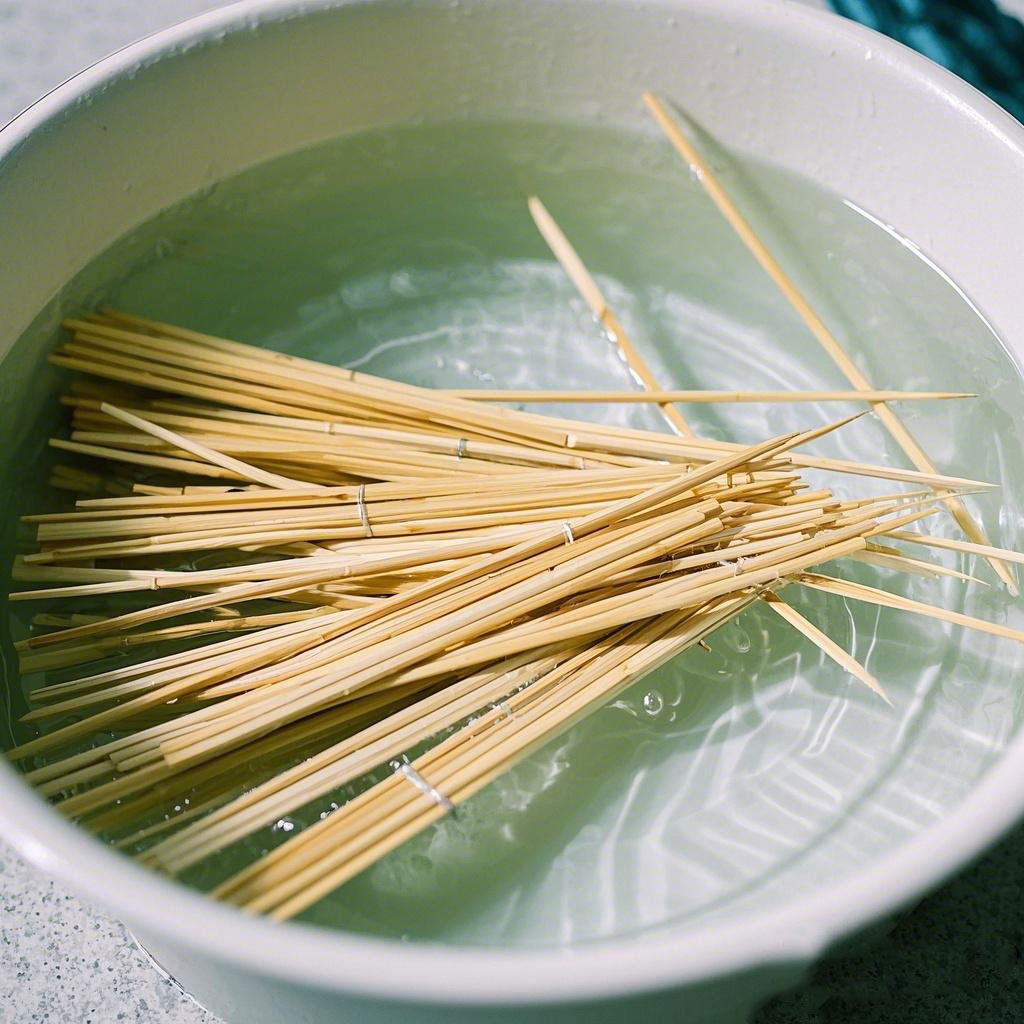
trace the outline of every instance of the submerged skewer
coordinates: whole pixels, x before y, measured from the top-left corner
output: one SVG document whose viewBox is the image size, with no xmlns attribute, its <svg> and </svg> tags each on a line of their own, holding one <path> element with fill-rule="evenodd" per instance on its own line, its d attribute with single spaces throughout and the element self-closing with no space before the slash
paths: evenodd
<svg viewBox="0 0 1024 1024">
<path fill-rule="evenodd" d="M 645 389 L 656 389 L 657 385 L 654 376 L 638 351 L 621 322 L 610 307 L 596 282 L 587 270 L 574 248 L 539 198 L 533 195 L 528 201 L 528 208 L 538 229 L 569 278 L 587 303 L 598 322 L 611 336 L 630 371 Z M 680 412 L 669 402 L 660 402 L 659 407 L 662 414 L 676 432 L 686 438 L 694 437 L 693 432 Z"/>
</svg>

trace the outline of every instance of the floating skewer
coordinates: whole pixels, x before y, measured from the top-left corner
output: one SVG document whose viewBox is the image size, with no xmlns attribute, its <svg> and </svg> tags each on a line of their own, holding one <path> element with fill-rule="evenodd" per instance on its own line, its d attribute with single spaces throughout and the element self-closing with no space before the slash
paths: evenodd
<svg viewBox="0 0 1024 1024">
<path fill-rule="evenodd" d="M 843 391 L 830 390 L 810 391 L 773 390 L 759 391 L 713 390 L 663 390 L 646 388 L 640 391 L 613 391 L 552 390 L 448 389 L 444 392 L 457 397 L 485 402 L 581 404 L 701 403 L 763 403 L 776 404 L 814 402 L 851 402 L 938 401 L 977 397 L 971 393 L 879 390 Z"/>
</svg>

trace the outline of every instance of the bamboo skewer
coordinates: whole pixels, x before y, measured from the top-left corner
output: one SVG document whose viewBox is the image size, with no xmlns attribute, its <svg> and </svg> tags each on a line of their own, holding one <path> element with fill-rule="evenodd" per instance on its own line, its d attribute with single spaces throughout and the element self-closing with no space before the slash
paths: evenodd
<svg viewBox="0 0 1024 1024">
<path fill-rule="evenodd" d="M 302 485 L 300 482 L 265 472 L 194 441 L 108 403 L 102 403 L 99 408 L 101 412 L 168 443 L 177 448 L 183 449 L 203 461 L 217 465 L 234 473 L 242 479 L 280 489 L 287 489 Z"/>
<path fill-rule="evenodd" d="M 942 621 L 987 633 L 995 636 L 1024 642 L 1024 631 L 1019 630 L 896 595 L 874 588 L 813 573 L 804 573 L 798 576 L 799 584 L 819 590 L 900 610 L 910 611 Z"/>
<path fill-rule="evenodd" d="M 704 189 L 741 240 L 828 354 L 855 388 L 865 391 L 872 389 L 866 376 L 850 358 L 832 333 L 750 225 L 710 167 L 681 129 L 678 121 L 661 101 L 649 91 L 642 96 L 646 105 L 670 141 L 693 172 Z M 897 416 L 883 402 L 872 402 L 872 408 L 891 435 L 918 470 L 926 474 L 937 472 L 934 465 Z M 974 520 L 961 499 L 952 497 L 947 500 L 948 508 L 971 542 L 981 545 L 990 545 L 984 531 Z M 990 556 L 989 563 L 1014 597 L 1020 595 L 1012 572 L 1003 561 Z"/>
<path fill-rule="evenodd" d="M 857 661 L 830 638 L 776 594 L 769 592 L 760 595 L 763 601 L 786 621 L 809 639 L 846 671 L 863 682 L 888 704 L 892 707 L 892 702 L 876 678 L 865 670 Z"/>
<path fill-rule="evenodd" d="M 569 241 L 538 197 L 533 196 L 528 199 L 528 208 L 540 233 L 602 327 L 609 332 L 630 370 L 645 389 L 654 390 L 658 387 L 653 375 L 619 320 L 607 303 L 602 293 Z M 693 433 L 682 414 L 668 401 L 659 403 L 660 412 L 677 433 L 685 437 L 694 437 Z"/>
<path fill-rule="evenodd" d="M 664 390 L 649 388 L 639 391 L 599 391 L 530 389 L 510 390 L 466 389 L 447 389 L 444 393 L 478 402 L 624 404 L 655 403 L 661 405 L 672 403 L 758 403 L 851 402 L 932 401 L 977 397 L 969 393 L 868 390 L 845 391 L 839 390 L 802 391 L 784 390 L 747 391 L 725 390 Z"/>
<path fill-rule="evenodd" d="M 927 576 L 933 578 L 944 576 L 967 581 L 988 587 L 986 582 L 963 572 L 934 563 L 907 557 L 897 550 L 884 545 L 869 543 L 864 551 L 852 556 L 856 560 L 898 571 Z"/>
<path fill-rule="evenodd" d="M 653 458 L 691 458 L 697 460 L 739 448 L 735 443 L 694 438 L 673 438 L 665 435 L 603 424 L 599 428 L 584 422 L 543 417 L 574 428 L 573 446 L 580 451 L 589 451 L 591 446 L 611 451 L 640 453 Z M 794 466 L 910 483 L 935 489 L 952 490 L 984 490 L 994 485 L 976 480 L 846 460 L 795 453 L 790 457 Z"/>
<path fill-rule="evenodd" d="M 935 536 L 916 533 L 909 531 L 894 530 L 886 532 L 886 536 L 896 540 L 958 552 L 1024 564 L 1024 553 L 997 547 Z"/>
</svg>

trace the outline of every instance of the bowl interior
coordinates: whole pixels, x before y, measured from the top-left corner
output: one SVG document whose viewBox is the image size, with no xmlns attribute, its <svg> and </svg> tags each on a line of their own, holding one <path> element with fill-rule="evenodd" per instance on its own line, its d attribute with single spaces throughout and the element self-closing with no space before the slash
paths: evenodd
<svg viewBox="0 0 1024 1024">
<path fill-rule="evenodd" d="M 29 539 L 16 517 L 63 501 L 46 487 L 47 437 L 64 429 L 55 399 L 66 381 L 44 363 L 65 314 L 108 303 L 214 333 L 422 384 L 457 387 L 629 387 L 630 376 L 538 239 L 524 207 L 525 195 L 539 193 L 574 241 L 665 387 L 841 389 L 846 384 L 665 145 L 596 92 L 583 103 L 569 87 L 559 110 L 524 107 L 517 95 L 476 97 L 452 108 L 339 125 L 328 139 L 269 137 L 249 161 L 189 160 L 174 194 L 136 208 L 132 192 L 156 187 L 127 171 L 113 227 L 69 240 L 63 275 L 55 246 L 46 269 L 55 283 L 30 324 L 9 339 L 2 371 L 3 572 Z M 1014 676 L 1019 655 L 1011 642 L 794 588 L 786 596 L 879 677 L 896 704 L 889 709 L 759 606 L 716 634 L 710 653 L 691 651 L 523 763 L 460 810 L 309 911 L 310 921 L 391 937 L 502 946 L 575 944 L 751 911 L 827 886 L 922 831 L 963 800 L 1013 736 L 1024 714 Z M 952 249 L 938 267 L 895 228 L 885 201 L 823 189 L 821 173 L 794 174 L 799 159 L 737 137 L 735 114 L 724 132 L 699 115 L 713 161 L 757 225 L 877 387 L 977 391 L 972 403 L 908 404 L 899 410 L 927 451 L 948 473 L 999 482 L 1002 490 L 970 499 L 995 543 L 1019 548 L 1024 461 L 1008 439 L 1024 410 L 1024 389 L 1009 338 L 992 329 L 1011 313 L 960 289 Z M 981 561 L 941 556 L 942 563 L 977 574 L 992 587 L 845 566 L 841 574 L 939 605 L 1021 627 L 1024 616 Z M 854 407 L 819 405 L 698 406 L 685 412 L 701 435 L 747 441 L 836 418 Z M 0 723 L 3 745 L 13 743 L 33 679 L 18 681 L 11 643 L 27 634 L 32 606 L 12 606 L 2 625 L 8 699 Z M 867 418 L 813 447 L 815 452 L 875 463 L 904 464 L 880 424 Z M 203 886 L 288 834 L 289 822 L 266 828 L 187 880 Z M 727 56 L 738 23 L 717 20 L 698 5 L 680 12 L 684 28 L 713 37 Z M 545 409 L 659 429 L 658 415 L 642 407 Z M 692 110 L 737 79 L 721 71 L 706 81 L 679 82 L 672 96 Z M 852 498 L 896 489 L 876 479 L 808 474 L 809 480 Z M 341 793 L 295 812 L 299 824 L 327 811 Z M 273 22 L 256 32 L 254 47 L 289 29 Z M 954 525 L 937 515 L 928 529 L 955 537 Z M 73 118 L 68 131 L 104 117 L 103 111 Z M 116 170 L 103 162 L 91 172 L 104 181 Z"/>
</svg>

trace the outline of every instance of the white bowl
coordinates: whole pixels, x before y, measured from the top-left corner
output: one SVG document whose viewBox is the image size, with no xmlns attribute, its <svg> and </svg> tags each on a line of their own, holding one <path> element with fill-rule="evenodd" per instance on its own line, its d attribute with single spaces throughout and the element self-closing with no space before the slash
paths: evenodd
<svg viewBox="0 0 1024 1024">
<path fill-rule="evenodd" d="M 258 162 L 349 131 L 453 112 L 606 120 L 632 128 L 644 124 L 637 95 L 648 86 L 677 98 L 737 152 L 766 160 L 843 194 L 924 247 L 977 303 L 1017 358 L 1024 357 L 1024 128 L 970 87 L 912 52 L 839 18 L 776 0 L 545 2 L 538 0 L 373 0 L 347 3 L 240 2 L 123 49 L 54 91 L 0 131 L 0 216 L 5 254 L 0 274 L 0 356 L 4 356 L 40 309 L 80 267 L 135 224 L 208 184 L 211 165 L 225 176 Z M 135 866 L 60 818 L 7 768 L 0 765 L 0 825 L 22 855 L 126 921 L 163 965 L 206 1006 L 230 1021 L 427 1020 L 617 1020 L 638 1012 L 652 1019 L 737 1020 L 762 997 L 797 981 L 810 963 L 834 941 L 914 900 L 1008 829 L 1024 809 L 1024 740 L 1018 737 L 954 811 L 889 854 L 818 890 L 712 923 L 671 925 L 631 936 L 562 950 L 501 951 L 387 942 L 297 924 L 275 925 L 233 912 Z M 701 87 L 710 69 L 729 80 L 727 90 Z M 871 117 L 857 115 L 866 94 L 876 97 Z M 123 189 L 123 167 L 130 165 L 135 188 Z M 14 387 L 3 387 L 4 402 L 17 401 Z"/>
</svg>

